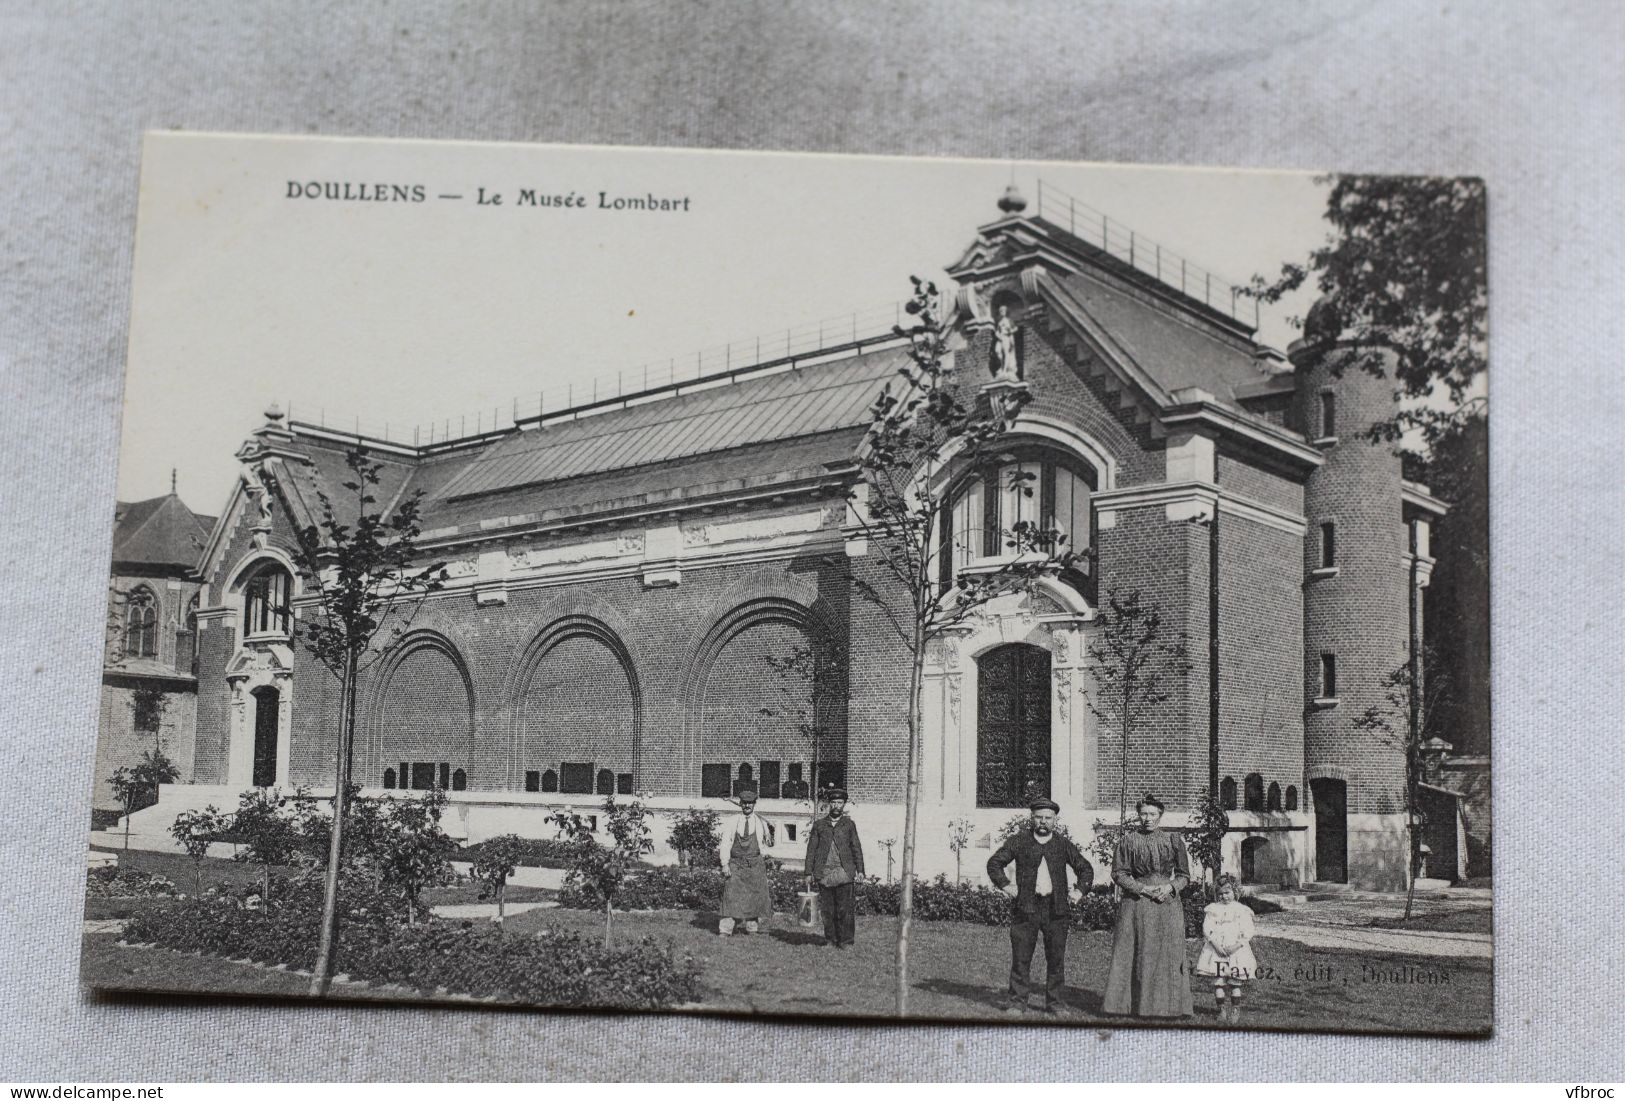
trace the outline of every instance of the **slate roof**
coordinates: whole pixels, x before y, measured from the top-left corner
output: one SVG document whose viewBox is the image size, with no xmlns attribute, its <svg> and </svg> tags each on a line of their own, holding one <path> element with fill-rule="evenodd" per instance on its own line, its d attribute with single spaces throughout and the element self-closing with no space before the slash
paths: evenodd
<svg viewBox="0 0 1625 1101">
<path fill-rule="evenodd" d="M 1094 321 L 1138 367 L 1157 382 L 1165 392 L 1194 387 L 1206 390 L 1224 403 L 1240 406 L 1240 393 L 1266 378 L 1251 351 L 1167 310 L 1147 302 L 1084 271 L 1057 280 L 1062 291 L 1072 303 Z"/>
<path fill-rule="evenodd" d="M 575 420 L 556 422 L 499 440 L 434 491 L 435 502 L 446 502 L 540 483 L 555 483 L 586 475 L 678 462 L 703 454 L 724 452 L 772 441 L 825 434 L 867 425 L 869 409 L 882 384 L 906 361 L 906 349 L 894 346 L 830 363 L 730 383 Z"/>
<path fill-rule="evenodd" d="M 173 493 L 162 497 L 116 505 L 112 558 L 116 562 L 144 565 L 192 568 L 196 566 L 215 521 L 214 517 L 195 514 Z"/>
<path fill-rule="evenodd" d="M 685 499 L 798 482 L 822 476 L 827 464 L 852 458 L 867 425 L 872 401 L 908 358 L 906 347 L 894 346 L 766 374 L 747 375 L 621 408 L 532 426 L 492 440 L 410 457 L 374 451 L 384 467 L 376 495 L 382 508 L 421 491 L 424 534 L 437 536 L 592 514 L 603 515 Z M 1243 403 L 1269 397 L 1288 384 L 1261 368 L 1249 329 L 1046 222 L 1042 223 L 1080 262 L 1079 271 L 1045 278 L 1048 292 L 1070 324 L 1084 325 L 1106 344 L 1158 405 L 1179 404 L 1173 392 L 1198 387 L 1250 418 Z M 346 479 L 342 442 L 304 438 L 312 465 L 288 464 L 289 490 L 315 516 L 318 487 L 328 487 L 342 519 L 348 519 L 350 494 L 335 488 Z"/>
</svg>

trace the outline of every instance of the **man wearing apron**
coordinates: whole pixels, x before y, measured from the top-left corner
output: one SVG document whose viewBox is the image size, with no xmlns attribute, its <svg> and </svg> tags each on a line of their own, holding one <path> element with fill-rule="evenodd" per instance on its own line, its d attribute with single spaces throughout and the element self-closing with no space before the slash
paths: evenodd
<svg viewBox="0 0 1625 1101">
<path fill-rule="evenodd" d="M 722 936 L 732 935 L 737 922 L 743 921 L 745 933 L 757 933 L 761 921 L 770 921 L 773 911 L 763 848 L 772 844 L 771 828 L 754 814 L 758 794 L 749 788 L 739 791 L 740 813 L 725 823 L 719 854 L 724 880 L 719 931 Z"/>
</svg>

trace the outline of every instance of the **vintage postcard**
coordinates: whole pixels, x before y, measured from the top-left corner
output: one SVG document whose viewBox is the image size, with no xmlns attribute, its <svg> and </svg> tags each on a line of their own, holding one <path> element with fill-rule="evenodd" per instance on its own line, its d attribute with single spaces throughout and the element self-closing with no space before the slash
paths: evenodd
<svg viewBox="0 0 1625 1101">
<path fill-rule="evenodd" d="M 1485 196 L 1481 181 L 1092 165 L 163 133 L 145 139 L 87 875 L 82 979 L 93 988 L 593 1009 L 1480 1035 L 1492 1029 Z"/>
</svg>

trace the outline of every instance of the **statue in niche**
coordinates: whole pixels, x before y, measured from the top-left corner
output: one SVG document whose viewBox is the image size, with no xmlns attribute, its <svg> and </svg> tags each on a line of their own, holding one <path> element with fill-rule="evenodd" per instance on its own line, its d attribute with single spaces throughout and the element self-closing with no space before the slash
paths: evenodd
<svg viewBox="0 0 1625 1101">
<path fill-rule="evenodd" d="M 997 381 L 1016 382 L 1023 378 L 1019 356 L 1019 342 L 1020 328 L 1010 316 L 1008 304 L 1001 304 L 998 309 L 999 315 L 993 330 L 992 365 L 993 378 Z"/>
</svg>

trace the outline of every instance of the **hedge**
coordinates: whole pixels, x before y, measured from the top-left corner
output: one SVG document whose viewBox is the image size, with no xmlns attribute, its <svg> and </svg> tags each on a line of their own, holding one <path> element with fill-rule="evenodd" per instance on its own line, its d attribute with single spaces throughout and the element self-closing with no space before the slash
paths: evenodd
<svg viewBox="0 0 1625 1101">
<path fill-rule="evenodd" d="M 506 936 L 491 925 L 429 919 L 412 926 L 403 924 L 405 911 L 399 897 L 356 885 L 341 894 L 341 926 L 335 956 L 335 971 L 362 980 L 403 984 L 430 994 L 439 990 L 537 1005 L 653 1009 L 696 1000 L 700 991 L 698 964 L 649 938 L 607 951 L 595 940 L 573 933 Z M 303 878 L 274 887 L 271 903 L 259 905 L 219 891 L 135 916 L 125 925 L 125 943 L 152 943 L 168 949 L 308 970 L 315 964 L 322 899 L 320 882 Z"/>
<path fill-rule="evenodd" d="M 720 910 L 723 878 L 719 870 L 659 867 L 641 871 L 632 878 L 617 901 L 617 910 Z M 957 921 L 994 926 L 1009 925 L 1013 902 L 1001 892 L 984 885 L 954 884 L 940 874 L 935 880 L 917 880 L 914 892 L 914 916 L 920 921 Z M 1111 885 L 1096 886 L 1072 907 L 1072 927 L 1081 930 L 1113 930 L 1119 904 Z M 900 906 L 901 886 L 868 878 L 857 883 L 856 908 L 859 915 L 897 915 Z M 794 912 L 797 893 L 803 889 L 804 877 L 794 872 L 769 873 L 769 885 L 775 911 Z M 1182 897 L 1187 937 L 1200 936 L 1205 898 L 1201 885 L 1193 884 Z M 557 898 L 562 907 L 598 910 L 602 905 L 567 883 Z"/>
</svg>

